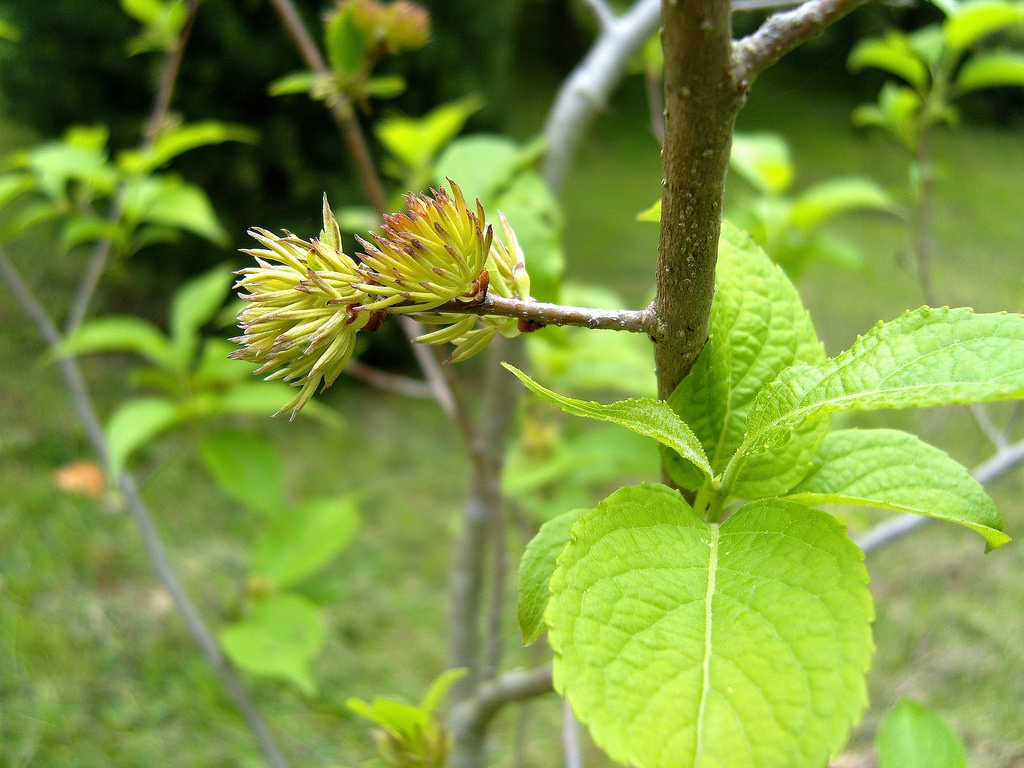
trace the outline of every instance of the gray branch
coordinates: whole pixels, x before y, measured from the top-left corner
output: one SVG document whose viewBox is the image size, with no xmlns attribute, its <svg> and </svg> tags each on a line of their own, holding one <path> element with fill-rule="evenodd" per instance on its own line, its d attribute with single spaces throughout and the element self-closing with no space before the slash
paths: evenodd
<svg viewBox="0 0 1024 768">
<path fill-rule="evenodd" d="M 595 113 L 604 107 L 612 91 L 621 82 L 627 62 L 657 30 L 660 18 L 661 0 L 639 0 L 629 11 L 618 17 L 600 13 L 601 33 L 587 55 L 561 86 L 542 131 L 548 147 L 542 172 L 545 179 L 553 189 L 560 189 L 584 131 Z"/>
<path fill-rule="evenodd" d="M 456 301 L 441 306 L 431 311 L 436 312 L 498 316 L 523 319 L 541 325 L 576 326 L 594 329 L 614 330 L 641 333 L 657 337 L 661 332 L 654 314 L 650 309 L 638 310 L 607 310 L 505 298 L 488 294 L 481 303 L 471 305 Z"/>
</svg>

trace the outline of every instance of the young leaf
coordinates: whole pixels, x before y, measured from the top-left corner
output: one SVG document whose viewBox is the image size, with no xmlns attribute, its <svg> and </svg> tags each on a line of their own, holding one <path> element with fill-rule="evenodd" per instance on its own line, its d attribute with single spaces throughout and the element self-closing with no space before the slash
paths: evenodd
<svg viewBox="0 0 1024 768">
<path fill-rule="evenodd" d="M 743 439 L 748 411 L 757 393 L 786 367 L 798 363 L 815 363 L 825 361 L 825 352 L 796 290 L 780 268 L 745 234 L 723 222 L 717 277 L 717 286 L 711 312 L 709 340 L 690 373 L 670 396 L 668 403 L 692 429 L 700 441 L 715 473 L 721 472 Z M 829 425 L 815 423 L 784 448 L 745 466 L 744 474 L 731 489 L 736 496 L 752 498 L 783 493 L 801 478 Z M 674 480 L 684 487 L 698 487 L 702 479 L 663 450 L 663 460 Z"/>
<path fill-rule="evenodd" d="M 286 481 L 281 456 L 272 443 L 252 432 L 233 429 L 225 429 L 210 434 L 202 443 L 200 453 L 205 465 L 220 487 L 233 498 L 252 508 L 271 515 L 277 515 L 284 510 L 286 495 Z"/>
<path fill-rule="evenodd" d="M 566 512 L 544 524 L 527 546 L 521 561 L 519 571 L 519 592 L 518 619 L 525 646 L 538 640 L 545 630 L 544 615 L 550 596 L 549 582 L 555 569 L 558 556 L 569 542 L 569 529 L 587 509 L 577 509 Z"/>
<path fill-rule="evenodd" d="M 923 407 L 1024 398 L 1024 316 L 1011 314 L 976 314 L 967 308 L 954 309 L 921 307 L 887 323 L 879 323 L 848 350 L 817 366 L 796 366 L 786 370 L 760 392 L 751 407 L 743 450 L 749 456 L 765 447 L 783 444 L 794 429 L 811 420 L 837 411 Z"/>
<path fill-rule="evenodd" d="M 144 223 L 171 227 L 193 233 L 218 245 L 226 246 L 231 239 L 220 223 L 205 192 L 200 187 L 185 182 L 174 176 L 163 175 L 135 179 L 126 186 L 124 209 L 126 219 L 136 224 Z"/>
<path fill-rule="evenodd" d="M 267 529 L 256 546 L 253 557 L 253 570 L 279 587 L 285 587 L 297 583 L 322 567 L 348 544 L 355 532 L 358 522 L 358 514 L 354 498 L 347 496 L 309 501 L 279 516 L 272 526 Z"/>
<path fill-rule="evenodd" d="M 185 418 L 184 413 L 173 401 L 157 397 L 144 397 L 124 401 L 108 420 L 105 431 L 109 449 L 110 472 L 112 479 L 118 476 L 132 453 L 157 436 Z"/>
<path fill-rule="evenodd" d="M 734 134 L 730 158 L 730 167 L 760 192 L 767 195 L 780 195 L 786 192 L 792 183 L 795 171 L 788 144 L 779 136 L 773 133 L 742 133 L 738 132 Z"/>
<path fill-rule="evenodd" d="M 790 220 L 792 225 L 806 232 L 811 231 L 827 218 L 843 213 L 854 211 L 891 211 L 894 206 L 893 199 L 876 183 L 863 177 L 848 177 L 833 179 L 811 187 L 797 197 L 790 211 Z"/>
<path fill-rule="evenodd" d="M 955 58 L 990 34 L 1024 24 L 1024 9 L 1018 4 L 996 0 L 978 0 L 962 5 L 956 14 L 946 19 L 942 28 L 946 43 Z"/>
<path fill-rule="evenodd" d="M 56 357 L 104 352 L 129 352 L 137 354 L 151 362 L 159 368 L 170 369 L 174 368 L 174 358 L 167 338 L 159 328 L 147 321 L 137 317 L 128 315 L 103 317 L 83 323 L 75 333 L 63 341 L 53 352 Z"/>
<path fill-rule="evenodd" d="M 161 133 L 154 145 L 146 151 L 127 150 L 118 155 L 118 165 L 127 173 L 144 175 L 152 172 L 169 162 L 176 157 L 195 148 L 232 141 L 254 144 L 259 137 L 254 130 L 246 126 L 212 121 L 205 121 L 198 123 L 176 126 Z"/>
<path fill-rule="evenodd" d="M 684 459 L 690 462 L 708 478 L 712 476 L 711 467 L 699 441 L 691 430 L 665 402 L 649 398 L 629 399 L 607 405 L 589 401 L 578 400 L 557 394 L 536 383 L 520 370 L 506 363 L 501 364 L 514 374 L 526 387 L 543 399 L 559 407 L 570 414 L 618 424 L 642 435 L 650 437 L 672 449 Z"/>
<path fill-rule="evenodd" d="M 1008 51 L 996 51 L 972 56 L 957 73 L 954 85 L 956 95 L 987 88 L 1014 86 L 1024 86 L 1024 54 Z"/>
<path fill-rule="evenodd" d="M 231 288 L 232 276 L 229 268 L 218 266 L 201 275 L 190 279 L 179 288 L 172 297 L 169 315 L 171 341 L 178 364 L 182 369 L 187 368 L 199 344 L 201 327 L 212 319 L 223 304 Z"/>
<path fill-rule="evenodd" d="M 886 429 L 861 430 L 851 429 L 830 433 L 823 443 L 807 476 L 786 497 L 808 505 L 833 504 L 851 504 L 920 514 L 961 524 L 976 531 L 985 537 L 990 551 L 1010 541 L 1002 531 L 1002 522 L 994 503 L 982 487 L 965 468 L 942 451 L 905 432 Z"/>
<path fill-rule="evenodd" d="M 946 723 L 933 711 L 912 701 L 904 699 L 886 714 L 881 720 L 876 737 L 876 749 L 880 768 L 968 768 L 962 744 Z"/>
<path fill-rule="evenodd" d="M 284 679 L 294 683 L 304 694 L 313 695 L 316 686 L 310 670 L 310 663 L 322 648 L 326 637 L 324 619 L 319 609 L 303 597 L 290 593 L 278 593 L 261 600 L 246 618 L 221 630 L 219 637 L 221 644 L 231 661 L 241 668 L 257 675 Z"/>
<path fill-rule="evenodd" d="M 678 493 L 664 486 L 643 485 L 621 488 L 577 521 L 551 581 L 552 596 L 546 613 L 551 646 L 555 650 L 554 683 L 611 758 L 642 768 L 685 768 L 714 765 L 736 768 L 819 768 L 841 748 L 852 725 L 866 706 L 865 674 L 872 649 L 870 627 L 873 611 L 862 554 L 832 516 L 786 500 L 766 499 L 746 505 L 723 524 L 707 524 L 697 516 Z"/>
<path fill-rule="evenodd" d="M 847 65 L 852 72 L 857 72 L 867 67 L 874 67 L 898 76 L 914 87 L 917 91 L 922 92 L 927 88 L 930 77 L 926 63 L 914 51 L 903 34 L 897 31 L 890 31 L 885 36 L 866 39 L 859 42 L 855 45 L 848 58 Z"/>
</svg>

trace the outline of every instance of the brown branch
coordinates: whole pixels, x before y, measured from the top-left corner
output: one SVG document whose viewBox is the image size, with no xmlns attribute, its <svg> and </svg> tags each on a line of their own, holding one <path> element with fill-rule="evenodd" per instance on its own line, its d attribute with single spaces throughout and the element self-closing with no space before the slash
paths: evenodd
<svg viewBox="0 0 1024 768">
<path fill-rule="evenodd" d="M 587 308 L 540 302 L 519 300 L 487 295 L 482 302 L 470 305 L 456 300 L 440 306 L 433 312 L 484 315 L 517 318 L 542 326 L 548 325 L 585 327 L 593 330 L 600 329 L 644 333 L 657 339 L 662 333 L 654 314 L 650 309 L 638 310 L 610 310 Z"/>
<path fill-rule="evenodd" d="M 733 47 L 733 77 L 738 82 L 750 83 L 762 72 L 786 54 L 833 23 L 867 2 L 867 0 L 808 0 L 793 10 L 772 15 L 753 33 L 736 42 Z"/>
<path fill-rule="evenodd" d="M 507 704 L 543 695 L 552 691 L 552 675 L 551 664 L 530 670 L 519 669 L 506 672 L 494 680 L 481 685 L 476 695 L 461 702 L 453 709 L 448 722 L 457 742 L 478 738 L 482 738 L 491 719 Z M 451 764 L 452 768 L 459 768 L 453 758 Z"/>
<path fill-rule="evenodd" d="M 665 62 L 666 119 L 663 170 L 662 212 L 657 273 L 657 292 L 653 308 L 662 332 L 654 348 L 659 397 L 666 399 L 689 370 L 706 341 L 713 293 L 721 222 L 724 181 L 729 157 L 734 119 L 744 100 L 745 88 L 730 77 L 731 33 L 729 0 L 664 0 L 662 7 L 662 33 Z"/>
</svg>

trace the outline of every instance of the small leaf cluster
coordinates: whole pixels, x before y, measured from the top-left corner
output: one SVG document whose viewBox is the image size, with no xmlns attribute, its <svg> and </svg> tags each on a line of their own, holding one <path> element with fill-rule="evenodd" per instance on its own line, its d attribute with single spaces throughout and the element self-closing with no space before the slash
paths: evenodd
<svg viewBox="0 0 1024 768">
<path fill-rule="evenodd" d="M 443 327 L 417 338 L 420 343 L 456 345 L 450 361 L 462 361 L 481 351 L 496 335 L 515 336 L 521 331 L 515 318 L 468 315 L 444 309 L 481 303 L 489 292 L 502 297 L 529 301 L 530 279 L 514 232 L 500 213 L 502 237 L 495 237 L 479 201 L 471 211 L 458 185 L 451 183 L 451 195 L 443 188 L 428 195 L 406 195 L 406 211 L 386 216 L 380 233 L 371 234 L 372 243 L 359 238 L 363 249 L 358 261 L 342 250 L 340 227 L 325 198 L 323 206 L 323 229 L 319 237 L 306 241 L 288 233 L 280 237 L 259 228 L 249 233 L 265 247 L 245 251 L 256 258 L 258 266 L 242 269 L 236 286 L 247 305 L 238 313 L 243 334 L 231 340 L 244 346 L 230 357 L 259 364 L 256 373 L 301 387 L 299 393 L 278 412 L 290 410 L 293 418 L 320 386 L 330 387 L 352 357 L 357 332 L 376 330 L 392 314 L 408 315 L 418 322 Z"/>
<path fill-rule="evenodd" d="M 306 71 L 291 74 L 277 80 L 271 87 L 271 94 L 308 93 L 312 98 L 330 103 L 364 103 L 371 98 L 393 98 L 405 91 L 405 80 L 397 75 L 373 75 L 373 70 L 383 58 L 422 48 L 430 40 L 430 16 L 420 4 L 401 0 L 385 3 L 378 0 L 339 0 L 331 11 L 325 14 L 323 31 L 329 69 L 323 73 Z"/>
<path fill-rule="evenodd" d="M 1024 7 L 1006 0 L 973 0 L 963 3 L 950 0 L 937 4 L 948 16 L 941 24 L 933 24 L 909 34 L 890 29 L 883 36 L 861 40 L 850 53 L 847 66 L 854 72 L 872 66 L 895 76 L 903 83 L 888 81 L 883 85 L 876 104 L 862 105 L 853 112 L 854 123 L 882 127 L 912 153 L 916 153 L 925 131 L 932 125 L 942 123 L 956 125 L 959 113 L 952 101 L 966 94 L 983 89 L 1011 86 L 1024 86 L 1024 51 L 1011 46 L 986 44 L 1001 33 L 1024 28 Z"/>
<path fill-rule="evenodd" d="M 555 653 L 554 682 L 600 745 L 616 760 L 644 768 L 722 764 L 768 768 L 815 768 L 839 752 L 866 704 L 865 675 L 872 651 L 870 624 L 874 615 L 862 553 L 825 505 L 853 505 L 925 515 L 957 523 L 983 535 L 990 550 L 1008 542 L 994 503 L 963 466 L 910 433 L 887 429 L 830 429 L 830 414 L 849 411 L 917 407 L 1024 398 L 1024 316 L 924 307 L 870 329 L 849 349 L 828 359 L 796 291 L 784 274 L 745 234 L 724 225 L 708 342 L 692 369 L 667 402 L 642 397 L 604 404 L 565 397 L 512 370 L 531 391 L 569 413 L 620 425 L 658 442 L 675 488 L 653 483 L 620 488 L 592 509 L 573 509 L 543 525 L 520 566 L 520 626 L 527 643 L 546 633 Z"/>
<path fill-rule="evenodd" d="M 176 157 L 195 148 L 229 141 L 254 142 L 255 134 L 245 127 L 211 121 L 164 128 L 155 141 L 140 150 L 124 150 L 111 160 L 106 126 L 71 126 L 60 140 L 46 142 L 7 157 L 0 179 L 0 208 L 10 208 L 12 213 L 0 234 L 2 240 L 23 234 L 39 223 L 60 221 L 64 249 L 107 239 L 119 254 L 129 255 L 149 245 L 177 240 L 181 232 L 188 232 L 225 247 L 231 239 L 219 222 L 205 191 L 174 174 L 156 171 Z"/>
</svg>

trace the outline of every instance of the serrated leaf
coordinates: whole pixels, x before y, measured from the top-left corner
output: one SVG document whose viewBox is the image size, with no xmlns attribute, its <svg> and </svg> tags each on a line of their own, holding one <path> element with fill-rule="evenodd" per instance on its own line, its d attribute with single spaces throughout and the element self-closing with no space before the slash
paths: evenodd
<svg viewBox="0 0 1024 768">
<path fill-rule="evenodd" d="M 200 330 L 203 325 L 213 319 L 230 292 L 232 281 L 232 273 L 228 267 L 219 266 L 190 279 L 177 289 L 172 298 L 169 313 L 169 322 L 172 347 L 179 365 L 184 368 L 188 365 L 200 342 Z"/>
<path fill-rule="evenodd" d="M 791 502 L 770 498 L 748 504 L 721 525 L 704 523 L 678 493 L 664 486 L 646 485 L 621 488 L 577 521 L 551 581 L 552 596 L 546 615 L 551 646 L 555 650 L 554 683 L 611 758 L 642 768 L 686 768 L 715 765 L 737 768 L 819 768 L 840 749 L 866 704 L 865 674 L 872 649 L 870 627 L 873 611 L 862 554 L 831 515 Z"/>
<path fill-rule="evenodd" d="M 788 145 L 779 135 L 772 133 L 735 133 L 730 158 L 730 167 L 761 192 L 770 195 L 779 195 L 785 192 L 791 185 L 795 172 Z"/>
<path fill-rule="evenodd" d="M 957 94 L 988 88 L 1014 86 L 1024 86 L 1024 54 L 1008 51 L 997 51 L 989 53 L 979 54 L 970 58 L 958 72 L 955 81 L 954 86 Z"/>
<path fill-rule="evenodd" d="M 524 645 L 529 645 L 539 639 L 546 629 L 544 614 L 550 598 L 549 583 L 556 566 L 558 556 L 569 542 L 569 529 L 588 509 L 576 509 L 564 513 L 544 524 L 527 546 L 520 563 L 519 582 L 518 621 Z"/>
<path fill-rule="evenodd" d="M 956 735 L 935 712 L 915 702 L 904 699 L 886 714 L 880 722 L 876 737 L 876 749 L 880 768 L 968 768 L 963 747 Z"/>
<path fill-rule="evenodd" d="M 1002 532 L 1002 521 L 993 501 L 966 469 L 942 451 L 905 432 L 886 429 L 862 430 L 852 429 L 834 432 L 828 435 L 814 460 L 811 472 L 787 495 L 790 499 L 809 505 L 832 504 L 850 504 L 919 514 L 964 525 L 984 536 L 990 550 L 1007 543 L 1010 537 Z"/>
<path fill-rule="evenodd" d="M 185 418 L 182 410 L 172 401 L 157 397 L 143 397 L 124 401 L 106 423 L 105 433 L 109 451 L 110 472 L 112 478 L 118 477 L 131 454 L 160 434 L 166 431 Z"/>
<path fill-rule="evenodd" d="M 306 502 L 280 516 L 265 532 L 256 546 L 253 557 L 253 570 L 279 587 L 295 584 L 321 568 L 348 544 L 355 532 L 358 524 L 358 515 L 354 497 L 345 496 L 319 499 Z"/>
<path fill-rule="evenodd" d="M 290 681 L 306 694 L 314 694 L 316 686 L 310 670 L 310 663 L 323 647 L 326 635 L 323 616 L 317 607 L 301 596 L 290 593 L 278 593 L 270 596 L 257 603 L 245 619 L 222 629 L 219 637 L 221 644 L 231 661 L 239 667 L 254 674 Z"/>
<path fill-rule="evenodd" d="M 1024 9 L 1020 5 L 996 0 L 977 0 L 962 4 L 956 14 L 947 18 L 942 27 L 945 40 L 953 55 L 957 57 L 990 34 L 1024 24 Z"/>
<path fill-rule="evenodd" d="M 760 392 L 751 407 L 743 449 L 748 455 L 765 447 L 784 444 L 792 430 L 813 419 L 839 411 L 926 407 L 1024 398 L 1024 316 L 1011 314 L 975 314 L 972 310 L 922 307 L 887 323 L 879 323 L 848 350 L 817 366 L 796 366 L 786 370 Z"/>
<path fill-rule="evenodd" d="M 637 433 L 651 438 L 672 449 L 708 477 L 712 476 L 711 467 L 698 439 L 687 425 L 666 402 L 648 398 L 629 399 L 606 405 L 590 401 L 576 400 L 551 391 L 538 384 L 520 370 L 506 363 L 501 364 L 510 371 L 529 389 L 543 399 L 555 405 L 570 414 L 618 424 Z"/>
<path fill-rule="evenodd" d="M 927 88 L 930 76 L 926 62 L 917 55 L 901 32 L 891 31 L 884 36 L 866 39 L 857 43 L 852 50 L 847 61 L 848 68 L 853 72 L 857 72 L 867 67 L 877 68 L 900 77 L 919 91 L 923 91 Z"/>
<path fill-rule="evenodd" d="M 825 353 L 810 318 L 790 280 L 747 235 L 723 221 L 715 290 L 710 319 L 709 340 L 691 371 L 667 401 L 699 439 L 715 475 L 723 471 L 743 440 L 748 412 L 759 391 L 787 367 L 794 364 L 825 361 Z M 790 444 L 748 464 L 730 490 L 736 496 L 752 498 L 783 493 L 803 476 L 829 425 L 823 423 L 809 426 Z M 684 487 L 696 488 L 704 481 L 688 468 L 663 450 L 663 462 L 675 481 Z"/>
<path fill-rule="evenodd" d="M 286 498 L 286 482 L 282 457 L 274 445 L 256 433 L 237 429 L 224 429 L 212 433 L 203 440 L 200 449 L 201 458 L 209 471 L 223 491 L 243 504 L 270 515 L 277 515 L 283 512 Z"/>
<path fill-rule="evenodd" d="M 129 352 L 137 354 L 153 363 L 157 368 L 174 369 L 174 357 L 166 336 L 159 328 L 147 321 L 134 316 L 108 316 L 84 322 L 74 334 L 66 339 L 54 349 L 55 356 L 91 354 L 101 352 Z"/>
</svg>

